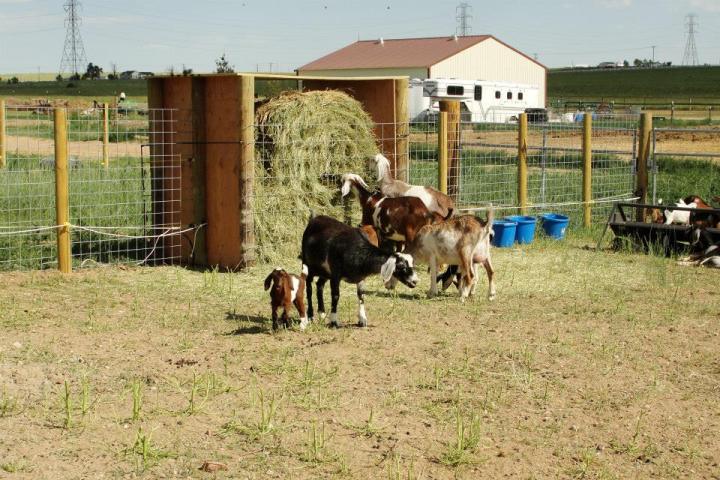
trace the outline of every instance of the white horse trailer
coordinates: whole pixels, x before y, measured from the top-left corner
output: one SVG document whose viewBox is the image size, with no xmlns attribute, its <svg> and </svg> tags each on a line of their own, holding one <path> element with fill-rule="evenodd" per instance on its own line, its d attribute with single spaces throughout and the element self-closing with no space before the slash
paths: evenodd
<svg viewBox="0 0 720 480">
<path fill-rule="evenodd" d="M 439 100 L 455 100 L 460 102 L 463 120 L 478 123 L 503 123 L 517 120 L 518 116 L 529 108 L 541 108 L 545 107 L 540 102 L 539 87 L 530 85 L 478 80 L 478 81 L 439 78 L 420 81 L 416 79 L 410 80 L 409 105 L 410 120 L 415 120 L 435 116 L 439 110 Z M 419 100 L 419 91 L 422 87 L 422 101 Z"/>
</svg>

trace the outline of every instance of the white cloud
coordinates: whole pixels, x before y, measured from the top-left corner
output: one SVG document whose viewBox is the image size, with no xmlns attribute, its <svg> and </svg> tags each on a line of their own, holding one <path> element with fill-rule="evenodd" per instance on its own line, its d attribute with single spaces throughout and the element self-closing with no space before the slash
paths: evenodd
<svg viewBox="0 0 720 480">
<path fill-rule="evenodd" d="M 629 8 L 632 4 L 634 0 L 595 0 L 595 3 L 605 8 L 611 8 L 620 9 Z"/>
<path fill-rule="evenodd" d="M 690 5 L 694 8 L 701 10 L 713 12 L 720 12 L 720 0 L 690 0 Z"/>
</svg>

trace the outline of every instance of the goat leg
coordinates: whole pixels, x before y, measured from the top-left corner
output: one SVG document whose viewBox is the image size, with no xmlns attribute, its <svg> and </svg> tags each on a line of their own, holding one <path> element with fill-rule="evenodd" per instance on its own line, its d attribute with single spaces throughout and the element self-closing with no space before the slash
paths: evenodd
<svg viewBox="0 0 720 480">
<path fill-rule="evenodd" d="M 324 287 L 328 279 L 323 278 L 319 278 L 316 286 L 317 288 L 317 293 L 318 313 L 320 320 L 324 320 L 326 316 L 324 304 Z"/>
<path fill-rule="evenodd" d="M 493 301 L 496 296 L 496 289 L 494 281 L 494 270 L 490 258 L 486 258 L 483 262 L 484 267 L 485 267 L 488 278 L 489 283 L 488 298 L 489 301 Z"/>
<path fill-rule="evenodd" d="M 337 309 L 339 301 L 340 291 L 340 278 L 334 278 L 330 280 L 331 294 L 331 302 L 330 327 L 340 328 L 340 324 L 337 317 Z"/>
<path fill-rule="evenodd" d="M 435 256 L 431 256 L 429 260 L 430 274 L 430 290 L 428 293 L 428 298 L 432 298 L 438 294 L 437 287 L 437 260 Z"/>
<path fill-rule="evenodd" d="M 313 317 L 314 311 L 313 312 L 312 293 L 312 287 L 314 276 L 308 275 L 306 279 L 306 296 L 308 304 L 307 307 L 307 316 L 309 321 L 313 321 Z"/>
<path fill-rule="evenodd" d="M 273 331 L 277 331 L 279 327 L 278 322 L 278 318 L 277 307 L 273 305 L 272 310 L 272 325 Z"/>
<path fill-rule="evenodd" d="M 298 311 L 300 318 L 300 326 L 299 324 L 301 330 L 305 330 L 308 324 L 308 319 L 306 315 L 305 307 L 304 303 L 300 298 L 296 298 L 293 303 Z"/>
<path fill-rule="evenodd" d="M 364 283 L 360 281 L 357 285 L 357 295 L 359 302 L 358 326 L 363 327 L 367 327 L 367 318 L 365 310 L 364 299 Z"/>
</svg>

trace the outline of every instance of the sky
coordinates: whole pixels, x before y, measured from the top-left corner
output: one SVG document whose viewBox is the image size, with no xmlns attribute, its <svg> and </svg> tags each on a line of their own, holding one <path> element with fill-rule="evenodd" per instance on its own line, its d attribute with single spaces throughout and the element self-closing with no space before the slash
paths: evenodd
<svg viewBox="0 0 720 480">
<path fill-rule="evenodd" d="M 453 35 L 456 29 L 456 8 L 460 0 L 199 0 L 82 0 L 81 33 L 88 61 L 99 65 L 108 71 L 114 63 L 118 71 L 131 70 L 162 72 L 191 68 L 197 73 L 214 71 L 215 59 L 224 53 L 236 71 L 290 71 L 359 39 L 398 38 Z M 656 60 L 681 64 L 686 41 L 686 14 L 697 14 L 696 44 L 700 63 L 720 64 L 720 0 L 526 0 L 480 1 L 466 0 L 472 8 L 471 30 L 472 34 L 491 34 L 550 67 L 617 61 L 651 58 L 654 44 Z M 63 0 L 0 0 L 0 73 L 57 72 L 59 67 L 65 38 Z"/>
</svg>

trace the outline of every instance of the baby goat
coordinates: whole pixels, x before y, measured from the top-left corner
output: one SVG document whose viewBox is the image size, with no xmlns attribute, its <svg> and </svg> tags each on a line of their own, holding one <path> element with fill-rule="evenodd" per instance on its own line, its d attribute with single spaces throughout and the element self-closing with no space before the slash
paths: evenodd
<svg viewBox="0 0 720 480">
<path fill-rule="evenodd" d="M 414 185 L 409 184 L 393 178 L 390 169 L 390 162 L 386 157 L 379 153 L 373 158 L 376 164 L 381 193 L 390 198 L 405 196 L 420 198 L 430 212 L 440 215 L 443 219 L 451 217 L 455 208 L 452 198 L 445 194 L 431 187 Z"/>
<path fill-rule="evenodd" d="M 308 272 L 307 266 L 303 264 L 301 277 L 290 274 L 280 267 L 275 268 L 266 278 L 264 283 L 264 287 L 266 291 L 272 286 L 270 291 L 272 314 L 273 330 L 279 329 L 278 320 L 278 310 L 281 306 L 283 310 L 281 319 L 286 329 L 290 327 L 289 311 L 293 303 L 298 310 L 300 317 L 300 327 L 303 331 L 306 328 L 308 321 L 306 314 L 304 300 L 305 285 Z"/>
<path fill-rule="evenodd" d="M 366 235 L 359 229 L 351 227 L 328 216 L 318 216 L 310 219 L 303 234 L 301 260 L 308 268 L 307 284 L 308 316 L 313 319 L 312 292 L 312 280 L 318 276 L 317 287 L 318 310 L 322 318 L 324 311 L 323 286 L 329 279 L 331 289 L 332 303 L 330 319 L 330 326 L 339 326 L 337 315 L 341 280 L 357 285 L 357 294 L 359 301 L 358 322 L 360 326 L 367 326 L 367 319 L 364 306 L 363 282 L 368 276 L 379 273 L 386 284 L 392 279 L 397 279 L 411 288 L 415 287 L 418 280 L 413 268 L 413 259 L 408 255 L 400 253 L 386 253 L 369 242 Z"/>
<path fill-rule="evenodd" d="M 462 301 L 474 294 L 477 281 L 476 264 L 483 264 L 489 280 L 488 299 L 493 300 L 496 294 L 494 279 L 494 272 L 490 257 L 490 243 L 492 230 L 493 212 L 490 208 L 485 222 L 472 215 L 466 215 L 449 219 L 442 223 L 423 227 L 419 232 L 415 240 L 408 248 L 408 252 L 419 262 L 429 264 L 431 273 L 429 298 L 437 295 L 437 272 L 438 264 L 445 263 L 451 265 L 457 265 L 461 275 L 459 288 Z"/>
<path fill-rule="evenodd" d="M 422 227 L 443 219 L 439 215 L 431 213 L 421 200 L 416 197 L 408 197 L 388 198 L 379 193 L 373 193 L 365 182 L 359 175 L 350 173 L 343 175 L 341 192 L 343 197 L 349 194 L 352 189 L 357 193 L 362 210 L 362 225 L 373 225 L 377 230 L 378 235 L 383 239 L 398 242 L 413 242 L 416 232 Z"/>
</svg>

